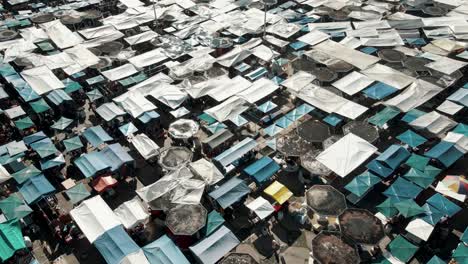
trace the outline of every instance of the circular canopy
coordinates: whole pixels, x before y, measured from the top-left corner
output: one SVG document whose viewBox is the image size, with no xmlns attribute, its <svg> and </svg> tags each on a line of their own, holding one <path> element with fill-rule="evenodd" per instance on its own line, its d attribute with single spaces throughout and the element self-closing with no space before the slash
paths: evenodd
<svg viewBox="0 0 468 264">
<path fill-rule="evenodd" d="M 234 252 L 229 254 L 218 263 L 221 264 L 255 264 L 259 263 L 249 254 L 243 253 L 234 253 Z"/>
<path fill-rule="evenodd" d="M 36 15 L 30 19 L 35 23 L 44 23 L 49 22 L 53 20 L 54 20 L 54 15 L 50 13 L 43 13 Z"/>
<path fill-rule="evenodd" d="M 175 235 L 187 235 L 189 236 L 194 234 L 206 225 L 207 211 L 202 205 L 182 204 L 176 206 L 168 211 L 166 219 L 166 225 L 171 231 Z"/>
<path fill-rule="evenodd" d="M 336 62 L 330 65 L 328 65 L 329 68 L 336 72 L 343 73 L 349 72 L 349 71 L 353 70 L 354 66 L 344 61 L 339 60 L 339 61 Z"/>
<path fill-rule="evenodd" d="M 90 10 L 88 10 L 84 12 L 83 13 L 83 18 L 88 19 L 97 19 L 101 17 L 102 17 L 102 15 L 101 11 L 94 9 Z"/>
<path fill-rule="evenodd" d="M 341 229 L 342 234 L 352 239 L 357 243 L 362 244 L 369 244 L 373 245 L 378 244 L 381 239 L 385 236 L 383 226 L 381 221 L 370 212 L 368 210 L 351 208 L 353 209 L 346 209 L 339 217 L 339 222 Z"/>
<path fill-rule="evenodd" d="M 330 131 L 328 127 L 328 126 L 316 120 L 308 120 L 302 124 L 297 128 L 297 132 L 300 137 L 310 142 L 322 142 L 330 136 Z"/>
<path fill-rule="evenodd" d="M 391 49 L 384 49 L 382 50 L 381 50 L 377 53 L 378 55 L 381 59 L 391 63 L 402 62 L 406 57 L 406 55 L 399 51 Z"/>
<path fill-rule="evenodd" d="M 82 21 L 82 17 L 78 16 L 75 16 L 65 15 L 61 17 L 60 20 L 64 25 L 71 25 L 80 23 Z"/>
<path fill-rule="evenodd" d="M 379 137 L 379 134 L 377 128 L 364 121 L 353 121 L 343 126 L 343 132 L 345 135 L 349 133 L 352 133 L 371 143 L 376 141 Z"/>
<path fill-rule="evenodd" d="M 302 167 L 309 171 L 311 174 L 318 175 L 327 175 L 331 174 L 332 171 L 324 165 L 315 159 L 321 151 L 317 149 L 312 149 L 314 150 L 309 151 L 300 157 Z"/>
<path fill-rule="evenodd" d="M 184 147 L 170 147 L 160 152 L 161 153 L 159 159 L 159 164 L 164 168 L 168 170 L 175 170 L 182 167 L 191 161 L 193 154 L 188 148 Z"/>
<path fill-rule="evenodd" d="M 335 80 L 338 76 L 337 73 L 330 69 L 326 67 L 320 67 L 322 68 L 317 68 L 312 72 L 320 82 L 331 82 Z"/>
<path fill-rule="evenodd" d="M 10 40 L 14 38 L 18 35 L 18 32 L 12 30 L 7 29 L 5 30 L 0 31 L 0 41 Z"/>
<path fill-rule="evenodd" d="M 105 53 L 116 53 L 120 51 L 123 47 L 123 44 L 119 42 L 113 41 L 105 43 L 104 43 L 97 47 L 100 50 Z"/>
<path fill-rule="evenodd" d="M 111 65 L 112 65 L 112 60 L 110 58 L 104 57 L 99 57 L 99 60 L 97 64 L 90 66 L 90 68 L 100 69 L 108 67 Z"/>
<path fill-rule="evenodd" d="M 313 71 L 316 67 L 315 63 L 314 62 L 304 58 L 300 58 L 293 61 L 292 62 L 292 67 L 297 71 L 304 71 L 309 72 Z"/>
<path fill-rule="evenodd" d="M 306 141 L 300 137 L 293 131 L 277 139 L 277 150 L 284 154 L 286 156 L 300 156 L 310 150 L 314 148 L 311 142 Z"/>
<path fill-rule="evenodd" d="M 347 208 L 345 197 L 344 195 L 333 187 L 329 185 L 313 185 L 306 193 L 306 199 L 307 205 L 311 207 L 317 214 L 322 215 L 338 215 L 342 212 Z"/>
<path fill-rule="evenodd" d="M 198 131 L 199 130 L 199 126 L 195 121 L 188 119 L 180 119 L 170 124 L 168 131 L 172 138 L 185 139 L 193 137 Z"/>
<path fill-rule="evenodd" d="M 348 264 L 359 263 L 360 259 L 359 255 L 355 246 L 349 242 L 345 241 L 339 234 L 322 232 L 312 240 L 312 252 L 313 256 L 319 263 L 324 264 Z"/>
</svg>

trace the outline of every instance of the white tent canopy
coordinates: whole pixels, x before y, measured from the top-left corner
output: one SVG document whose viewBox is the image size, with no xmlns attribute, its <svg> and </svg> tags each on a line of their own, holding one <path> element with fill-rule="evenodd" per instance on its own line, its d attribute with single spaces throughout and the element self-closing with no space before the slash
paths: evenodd
<svg viewBox="0 0 468 264">
<path fill-rule="evenodd" d="M 125 202 L 115 209 L 114 212 L 117 217 L 126 229 L 130 229 L 134 227 L 147 221 L 149 217 L 149 214 L 147 209 L 143 204 L 137 196 L 131 200 L 126 202 Z"/>
<path fill-rule="evenodd" d="M 305 87 L 313 81 L 316 77 L 313 75 L 307 72 L 301 71 L 299 71 L 281 83 L 282 86 L 286 87 L 290 91 L 298 93 L 301 89 Z"/>
<path fill-rule="evenodd" d="M 359 92 L 374 82 L 373 80 L 362 74 L 358 72 L 355 71 L 334 82 L 332 85 L 345 93 L 349 95 L 353 95 Z"/>
<path fill-rule="evenodd" d="M 41 24 L 40 25 L 46 32 L 51 40 L 61 49 L 69 48 L 81 43 L 83 40 L 78 34 L 74 33 L 62 24 L 60 20 L 54 20 L 49 22 Z"/>
<path fill-rule="evenodd" d="M 380 64 L 376 64 L 366 69 L 361 71 L 361 73 L 374 80 L 379 81 L 393 87 L 397 89 L 402 89 L 409 85 L 416 80 L 415 78 L 407 75 L 399 71 L 384 65 Z"/>
<path fill-rule="evenodd" d="M 272 214 L 275 210 L 274 208 L 267 200 L 262 197 L 259 197 L 247 204 L 246 205 L 249 209 L 253 211 L 260 219 L 263 219 L 267 217 Z"/>
<path fill-rule="evenodd" d="M 100 236 L 108 230 L 121 224 L 119 220 L 114 213 L 102 198 L 99 195 L 92 198 L 88 199 L 84 201 L 78 206 L 70 211 L 70 214 L 73 219 L 87 238 L 92 243 Z"/>
<path fill-rule="evenodd" d="M 419 79 L 414 82 L 402 92 L 396 96 L 390 99 L 385 102 L 386 105 L 393 106 L 399 109 L 403 112 L 407 112 L 423 104 L 429 100 L 443 90 L 442 88 L 426 81 Z"/>
<path fill-rule="evenodd" d="M 50 69 L 45 66 L 38 67 L 22 71 L 21 75 L 24 79 L 31 87 L 37 94 L 41 95 L 56 89 L 63 88 L 65 87 L 63 83 L 58 79 Z"/>
<path fill-rule="evenodd" d="M 361 138 L 351 133 L 349 133 L 319 154 L 316 159 L 317 160 L 343 178 L 346 176 L 359 166 L 378 150 L 378 149 L 368 142 Z"/>
<path fill-rule="evenodd" d="M 243 91 L 238 94 L 238 96 L 253 104 L 258 101 L 274 92 L 275 91 L 280 87 L 274 83 L 274 82 L 270 80 L 265 78 L 261 78 L 252 83 L 250 87 Z"/>
<path fill-rule="evenodd" d="M 372 56 L 362 52 L 349 48 L 346 46 L 331 40 L 328 40 L 314 46 L 314 49 L 318 50 L 325 53 L 333 58 L 340 59 L 360 69 L 365 69 L 372 65 L 376 63 L 380 60 L 378 57 Z"/>
<path fill-rule="evenodd" d="M 434 229 L 434 227 L 422 219 L 416 218 L 409 223 L 405 229 L 407 231 L 411 234 L 424 241 L 427 241 L 432 233 Z"/>
<path fill-rule="evenodd" d="M 146 161 L 147 160 L 158 155 L 159 153 L 159 149 L 160 147 L 150 138 L 145 134 L 139 134 L 131 138 L 131 142 L 132 144 L 143 157 Z"/>
<path fill-rule="evenodd" d="M 454 127 L 458 123 L 443 115 L 442 115 L 435 111 L 432 111 L 421 116 L 411 122 L 409 125 L 417 129 L 423 130 L 424 129 L 436 135 L 442 134 Z"/>
<path fill-rule="evenodd" d="M 96 109 L 96 111 L 104 120 L 109 121 L 113 119 L 118 116 L 124 115 L 125 113 L 121 108 L 114 103 L 112 102 L 108 102 L 110 103 L 105 103 L 100 106 Z"/>
<path fill-rule="evenodd" d="M 301 90 L 297 95 L 297 97 L 314 106 L 328 113 L 336 113 L 351 119 L 355 119 L 361 115 L 368 110 L 368 108 L 349 100 L 337 95 L 334 93 L 328 90 L 313 84 L 309 84 Z"/>
<path fill-rule="evenodd" d="M 213 163 L 209 161 L 204 158 L 202 158 L 198 160 L 189 164 L 189 167 L 195 175 L 203 179 L 207 185 L 213 185 L 225 177 L 223 175 Z"/>
<path fill-rule="evenodd" d="M 131 64 L 124 64 L 124 65 L 105 71 L 101 72 L 105 77 L 111 81 L 114 81 L 122 79 L 134 74 L 138 72 L 136 68 Z"/>
<path fill-rule="evenodd" d="M 12 178 L 12 177 L 8 171 L 1 165 L 0 166 L 0 184 Z"/>
<path fill-rule="evenodd" d="M 440 181 L 441 182 L 438 182 L 436 187 L 435 190 L 443 195 L 450 197 L 457 200 L 461 202 L 464 202 L 466 199 L 466 195 L 457 193 L 447 186 L 446 185 L 444 182 Z"/>
<path fill-rule="evenodd" d="M 209 109 L 205 110 L 205 112 L 213 117 L 220 122 L 223 122 L 227 120 L 235 117 L 241 114 L 249 108 L 249 105 L 247 101 L 241 98 L 235 96 L 230 98 L 222 103 Z"/>
<path fill-rule="evenodd" d="M 236 236 L 228 228 L 223 225 L 216 231 L 209 236 L 205 238 L 195 245 L 190 247 L 190 249 L 200 262 L 204 264 L 214 264 L 218 261 L 225 255 L 234 248 L 240 243 Z"/>
</svg>

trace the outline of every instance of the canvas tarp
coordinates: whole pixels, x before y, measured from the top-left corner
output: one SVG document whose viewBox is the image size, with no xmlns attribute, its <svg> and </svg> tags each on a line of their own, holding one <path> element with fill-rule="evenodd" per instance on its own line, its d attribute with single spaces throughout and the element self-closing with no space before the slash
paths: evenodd
<svg viewBox="0 0 468 264">
<path fill-rule="evenodd" d="M 131 200 L 125 202 L 115 209 L 114 212 L 117 217 L 126 229 L 131 229 L 138 225 L 143 223 L 149 218 L 149 214 L 147 208 L 143 204 L 137 196 Z"/>
</svg>

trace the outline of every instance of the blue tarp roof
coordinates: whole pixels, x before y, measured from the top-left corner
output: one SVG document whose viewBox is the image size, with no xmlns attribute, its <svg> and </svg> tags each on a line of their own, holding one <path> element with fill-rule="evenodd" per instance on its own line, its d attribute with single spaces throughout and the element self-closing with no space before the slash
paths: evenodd
<svg viewBox="0 0 468 264">
<path fill-rule="evenodd" d="M 45 138 L 41 140 L 33 143 L 30 145 L 33 150 L 36 151 L 41 158 L 45 158 L 55 154 L 59 152 L 53 143 L 50 139 L 51 138 Z"/>
<path fill-rule="evenodd" d="M 115 227 L 110 229 L 103 234 L 95 240 L 93 244 L 96 247 L 108 264 L 119 264 L 127 255 L 138 252 L 141 249 L 127 233 L 123 228 L 121 224 Z"/>
<path fill-rule="evenodd" d="M 207 264 L 216 264 L 219 260 L 240 243 L 236 236 L 228 228 L 223 225 L 217 230 L 209 236 L 200 241 L 196 244 L 189 248 L 196 257 L 200 263 Z"/>
<path fill-rule="evenodd" d="M 64 158 L 63 155 L 60 155 L 58 156 L 48 160 L 42 160 L 40 163 L 42 171 L 43 170 L 49 169 L 55 167 L 62 165 L 66 163 Z"/>
<path fill-rule="evenodd" d="M 400 177 L 386 190 L 382 193 L 386 196 L 390 198 L 395 201 L 398 201 L 408 199 L 412 199 L 418 196 L 419 194 L 423 189 L 420 187 Z"/>
<path fill-rule="evenodd" d="M 224 209 L 230 206 L 234 203 L 240 200 L 241 198 L 250 193 L 250 189 L 244 181 L 236 177 L 234 177 L 220 186 L 219 188 L 209 193 L 210 196 L 217 201 L 220 206 Z"/>
<path fill-rule="evenodd" d="M 382 179 L 368 171 L 365 172 L 357 176 L 350 182 L 345 186 L 345 190 L 346 189 L 357 196 L 360 197 L 370 190 L 373 186 L 381 181 L 381 180 Z"/>
<path fill-rule="evenodd" d="M 113 140 L 113 138 L 100 126 L 96 126 L 86 129 L 86 130 L 83 134 L 83 135 L 90 143 L 92 146 L 97 147 L 103 143 Z"/>
<path fill-rule="evenodd" d="M 22 184 L 24 182 L 28 179 L 34 176 L 41 174 L 41 170 L 37 169 L 34 165 L 30 165 L 10 175 L 17 181 L 18 184 Z"/>
<path fill-rule="evenodd" d="M 420 218 L 428 223 L 432 225 L 436 225 L 442 218 L 444 215 L 445 214 L 436 208 L 426 203 L 421 207 L 425 210 L 425 214 L 426 215 L 418 217 Z"/>
<path fill-rule="evenodd" d="M 456 148 L 455 143 L 448 142 L 444 141 L 441 141 L 427 152 L 424 155 L 428 157 L 434 158 L 438 160 L 447 167 L 451 166 L 454 163 L 460 158 L 464 155 L 462 152 Z"/>
<path fill-rule="evenodd" d="M 460 123 L 451 131 L 453 132 L 465 135 L 466 136 L 468 136 L 468 125 L 461 123 Z"/>
<path fill-rule="evenodd" d="M 101 160 L 102 160 L 109 166 L 112 171 L 119 169 L 122 165 L 126 163 L 131 162 L 134 160 L 127 152 L 119 143 L 115 143 L 108 146 L 101 151 Z"/>
<path fill-rule="evenodd" d="M 110 167 L 107 163 L 103 161 L 102 156 L 102 154 L 97 152 L 91 152 L 81 156 L 74 161 L 74 163 L 79 169 L 83 174 L 86 178 L 94 176 L 97 172 L 110 168 Z"/>
<path fill-rule="evenodd" d="M 50 101 L 56 105 L 59 105 L 65 101 L 71 101 L 73 100 L 65 91 L 60 89 L 58 89 L 51 91 L 47 96 L 47 97 Z"/>
<path fill-rule="evenodd" d="M 214 160 L 215 160 L 220 163 L 224 167 L 228 165 L 242 157 L 250 151 L 257 146 L 257 142 L 253 139 L 248 137 L 243 140 L 237 144 L 233 146 L 214 158 Z"/>
<path fill-rule="evenodd" d="M 23 142 L 27 145 L 31 145 L 30 144 L 43 139 L 47 137 L 44 133 L 45 132 L 40 131 L 30 135 L 23 138 Z"/>
<path fill-rule="evenodd" d="M 365 89 L 363 92 L 366 96 L 376 100 L 379 100 L 384 98 L 398 91 L 398 89 L 388 85 L 381 82 L 378 82 L 374 84 Z"/>
<path fill-rule="evenodd" d="M 150 263 L 151 264 L 190 264 L 190 263 L 183 254 L 176 244 L 166 235 L 165 235 L 147 245 L 142 248 L 145 255 Z"/>
<path fill-rule="evenodd" d="M 19 192 L 21 193 L 24 199 L 28 204 L 32 204 L 38 200 L 43 196 L 54 192 L 55 188 L 51 184 L 45 177 L 45 176 L 41 174 L 30 178 L 19 188 Z"/>
<path fill-rule="evenodd" d="M 274 160 L 269 157 L 262 157 L 262 158 L 249 165 L 249 166 L 244 169 L 244 172 L 248 174 L 249 176 L 253 177 L 256 182 L 259 183 L 263 182 L 267 180 L 277 172 L 280 168 L 280 167 Z"/>
</svg>

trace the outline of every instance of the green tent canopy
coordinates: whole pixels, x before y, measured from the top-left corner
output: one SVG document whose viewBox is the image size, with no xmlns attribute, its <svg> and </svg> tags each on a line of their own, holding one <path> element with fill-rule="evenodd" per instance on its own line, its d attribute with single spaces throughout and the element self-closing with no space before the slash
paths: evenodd
<svg viewBox="0 0 468 264">
<path fill-rule="evenodd" d="M 68 197 L 73 204 L 76 204 L 90 196 L 90 193 L 86 188 L 83 183 L 79 183 L 66 191 L 66 193 Z"/>
<path fill-rule="evenodd" d="M 33 109 L 35 113 L 40 113 L 48 111 L 50 108 L 50 107 L 47 103 L 43 98 L 40 99 L 36 101 L 30 103 L 31 108 Z"/>
<path fill-rule="evenodd" d="M 26 247 L 24 241 L 19 221 L 18 219 L 13 219 L 6 222 L 0 224 L 0 260 L 5 261 L 10 258 L 14 255 L 16 251 L 22 249 Z"/>
<path fill-rule="evenodd" d="M 388 245 L 388 249 L 392 255 L 401 261 L 406 263 L 414 256 L 418 249 L 419 248 L 408 241 L 400 235 L 399 235 Z"/>
<path fill-rule="evenodd" d="M 434 255 L 426 264 L 448 264 L 437 256 L 435 255 Z"/>
<path fill-rule="evenodd" d="M 396 207 L 400 214 L 407 218 L 410 217 L 425 213 L 425 210 L 417 204 L 414 200 L 410 199 L 406 199 L 396 203 L 393 205 Z"/>
<path fill-rule="evenodd" d="M 426 174 L 423 172 L 413 168 L 411 168 L 403 177 L 422 187 L 423 188 L 425 188 L 432 184 L 433 180 L 434 182 L 434 177 L 431 176 Z"/>
<path fill-rule="evenodd" d="M 408 159 L 405 163 L 407 165 L 411 167 L 420 171 L 424 171 L 426 167 L 430 160 L 430 158 L 424 156 L 418 155 L 413 153 Z"/>
<path fill-rule="evenodd" d="M 31 177 L 38 175 L 41 173 L 41 170 L 37 169 L 34 165 L 30 165 L 25 168 L 12 174 L 12 177 L 19 183 L 17 184 L 21 184 Z"/>
<path fill-rule="evenodd" d="M 207 236 L 211 234 L 213 232 L 225 222 L 225 219 L 215 210 L 214 210 L 210 212 L 207 217 L 207 222 L 205 228 L 205 235 Z"/>
<path fill-rule="evenodd" d="M 0 201 L 0 209 L 6 217 L 8 219 L 15 219 L 13 218 L 21 219 L 28 215 L 33 211 L 23 200 L 19 198 L 18 198 L 15 194 L 11 195 L 7 198 Z"/>
<path fill-rule="evenodd" d="M 24 117 L 26 118 L 19 119 L 15 121 L 14 120 L 15 125 L 18 129 L 23 130 L 31 127 L 35 125 L 33 121 L 32 121 L 30 117 Z"/>
<path fill-rule="evenodd" d="M 402 142 L 407 144 L 411 147 L 417 147 L 423 144 L 427 141 L 427 139 L 414 132 L 411 130 L 406 130 L 405 132 L 401 134 L 396 137 L 398 139 Z"/>
<path fill-rule="evenodd" d="M 442 170 L 436 167 L 429 165 L 425 167 L 424 172 L 425 174 L 429 175 L 434 178 L 439 175 Z"/>
<path fill-rule="evenodd" d="M 386 123 L 398 115 L 400 112 L 398 109 L 390 107 L 387 107 L 373 116 L 369 118 L 368 122 L 375 125 L 379 127 L 383 127 Z"/>
<path fill-rule="evenodd" d="M 365 172 L 357 176 L 350 182 L 345 186 L 345 190 L 346 189 L 355 195 L 359 197 L 363 195 L 376 184 L 380 182 L 381 180 L 382 179 L 377 176 L 376 176 L 368 171 Z"/>
<path fill-rule="evenodd" d="M 52 128 L 59 130 L 63 130 L 67 128 L 73 121 L 72 119 L 64 118 L 66 117 L 62 117 L 54 123 L 51 127 Z"/>
<path fill-rule="evenodd" d="M 468 263 L 468 247 L 463 243 L 459 243 L 457 247 L 452 253 L 452 258 L 456 260 L 458 262 L 456 263 L 464 264 Z"/>
<path fill-rule="evenodd" d="M 67 151 L 72 151 L 83 147 L 82 141 L 81 140 L 79 136 L 76 136 L 71 138 L 63 140 L 63 143 Z"/>
<path fill-rule="evenodd" d="M 388 218 L 390 218 L 394 216 L 398 213 L 398 211 L 394 205 L 394 201 L 390 198 L 387 198 L 385 201 L 378 205 L 376 207 L 378 211 Z"/>
</svg>

